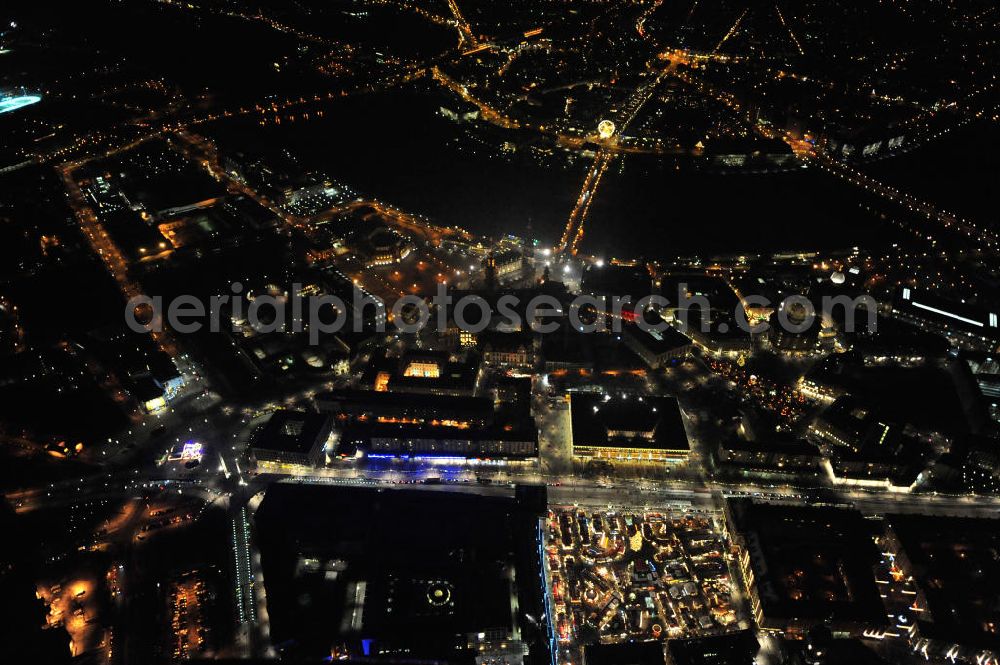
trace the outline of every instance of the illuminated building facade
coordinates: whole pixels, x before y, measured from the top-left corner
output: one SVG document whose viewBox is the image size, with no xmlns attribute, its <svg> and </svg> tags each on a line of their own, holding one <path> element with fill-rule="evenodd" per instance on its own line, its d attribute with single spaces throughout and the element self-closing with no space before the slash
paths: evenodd
<svg viewBox="0 0 1000 665">
<path fill-rule="evenodd" d="M 663 367 L 672 361 L 684 359 L 690 355 L 693 347 L 692 340 L 672 327 L 668 327 L 662 331 L 653 330 L 645 331 L 634 324 L 628 324 L 623 327 L 622 336 L 627 346 L 641 358 L 650 367 L 655 369 Z"/>
<path fill-rule="evenodd" d="M 493 400 L 486 397 L 454 397 L 370 391 L 337 390 L 317 395 L 316 402 L 320 409 L 332 415 L 339 433 L 339 454 L 350 457 L 360 450 L 370 457 L 415 457 L 473 459 L 533 459 L 538 455 L 537 429 L 525 409 L 495 412 Z"/>
<path fill-rule="evenodd" d="M 274 413 L 265 425 L 254 437 L 250 445 L 250 457 L 259 470 L 286 471 L 315 467 L 323 461 L 325 448 L 330 444 L 333 427 L 333 418 L 327 414 L 288 410 L 281 410 Z"/>
<path fill-rule="evenodd" d="M 736 472 L 741 474 L 765 477 L 778 477 L 797 476 L 814 477 L 820 475 L 823 469 L 823 457 L 815 446 L 805 441 L 748 441 L 733 438 L 721 441 L 716 448 L 713 455 L 713 461 L 717 470 Z"/>
<path fill-rule="evenodd" d="M 639 396 L 612 398 L 591 394 L 573 393 L 570 402 L 574 456 L 582 458 L 628 461 L 683 462 L 688 459 L 690 448 L 679 407 L 675 399 L 667 397 Z"/>
<path fill-rule="evenodd" d="M 531 332 L 515 332 L 505 333 L 493 331 L 481 333 L 478 337 L 478 344 L 481 351 L 484 363 L 492 367 L 505 368 L 520 368 L 527 369 L 533 366 L 535 359 L 535 343 Z"/>
<path fill-rule="evenodd" d="M 494 256 L 494 262 L 495 276 L 497 279 L 508 278 L 514 278 L 520 276 L 524 263 L 524 257 L 518 250 L 510 250 L 498 254 Z"/>
<path fill-rule="evenodd" d="M 826 457 L 823 466 L 831 482 L 836 485 L 878 488 L 905 492 L 912 491 L 921 479 L 921 475 L 928 463 L 929 451 L 925 443 L 906 434 L 904 425 L 881 417 L 877 412 L 849 394 L 838 399 L 816 418 L 809 428 L 809 432 L 822 446 Z"/>
<path fill-rule="evenodd" d="M 359 244 L 360 253 L 364 256 L 367 267 L 385 266 L 400 262 L 408 256 L 412 250 L 411 244 L 396 232 L 386 227 L 378 227 L 369 233 Z"/>
<path fill-rule="evenodd" d="M 373 353 L 359 385 L 383 392 L 390 392 L 450 396 L 471 396 L 476 393 L 480 378 L 480 363 L 474 355 L 451 355 L 446 352 L 425 351 L 405 353 L 401 356 L 387 356 L 383 349 Z"/>
<path fill-rule="evenodd" d="M 508 432 L 499 427 L 486 430 L 468 430 L 439 427 L 435 428 L 419 427 L 393 427 L 376 425 L 362 435 L 368 441 L 368 456 L 384 455 L 473 459 L 477 458 L 522 459 L 537 457 L 538 451 L 537 432 Z"/>
<path fill-rule="evenodd" d="M 415 359 L 407 363 L 403 370 L 403 377 L 436 378 L 440 377 L 441 371 L 441 367 L 438 362 Z"/>
<path fill-rule="evenodd" d="M 463 396 L 443 397 L 428 395 L 342 389 L 316 394 L 316 404 L 321 411 L 331 413 L 339 423 L 350 422 L 379 422 L 387 424 L 430 426 L 443 426 L 461 429 L 481 428 L 494 423 L 494 412 L 491 400 L 485 397 L 473 397 Z"/>
</svg>

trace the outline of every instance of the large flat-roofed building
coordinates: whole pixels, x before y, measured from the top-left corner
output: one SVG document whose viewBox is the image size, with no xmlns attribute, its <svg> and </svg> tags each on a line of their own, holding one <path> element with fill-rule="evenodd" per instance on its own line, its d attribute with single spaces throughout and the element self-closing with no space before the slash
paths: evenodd
<svg viewBox="0 0 1000 665">
<path fill-rule="evenodd" d="M 613 397 L 575 392 L 570 399 L 573 445 L 573 455 L 578 457 L 625 461 L 652 461 L 679 462 L 686 461 L 691 450 L 677 401 L 670 397 L 643 396 Z"/>
<path fill-rule="evenodd" d="M 890 555 L 902 579 L 911 579 L 916 591 L 912 607 L 917 629 L 910 637 L 911 648 L 930 659 L 949 659 L 953 662 L 1000 662 L 1000 524 L 1000 520 L 946 516 L 890 515 L 886 519 L 885 535 L 880 544 Z"/>
<path fill-rule="evenodd" d="M 741 301 L 732 288 L 724 279 L 702 275 L 665 275 L 660 278 L 660 292 L 671 304 L 663 313 L 667 320 L 674 321 L 679 330 L 692 339 L 695 345 L 711 353 L 725 354 L 749 352 L 751 348 L 751 335 L 735 320 L 734 313 L 738 307 L 742 307 Z"/>
<path fill-rule="evenodd" d="M 839 398 L 813 421 L 809 431 L 820 443 L 826 454 L 825 470 L 832 484 L 882 488 L 894 491 L 911 491 L 921 479 L 921 474 L 928 465 L 929 453 L 927 445 L 919 440 L 905 434 L 905 425 L 883 417 L 871 407 L 848 395 Z"/>
<path fill-rule="evenodd" d="M 537 429 L 527 410 L 528 404 L 496 411 L 493 399 L 485 397 L 447 396 L 372 391 L 336 390 L 317 395 L 316 402 L 321 411 L 330 413 L 340 434 L 337 455 L 351 457 L 359 450 L 371 457 L 458 457 L 470 459 L 529 459 L 537 457 L 538 447 Z"/>
<path fill-rule="evenodd" d="M 494 422 L 494 409 L 492 399 L 485 397 L 457 396 L 443 396 L 415 393 L 397 393 L 368 390 L 340 389 L 317 394 L 315 398 L 317 406 L 321 411 L 332 413 L 339 423 L 355 421 L 369 421 L 378 423 L 410 425 L 435 425 L 468 428 L 486 427 Z"/>
<path fill-rule="evenodd" d="M 745 499 L 728 500 L 725 508 L 727 528 L 737 551 L 738 563 L 748 590 L 752 611 L 759 628 L 802 635 L 815 625 L 826 624 L 836 633 L 852 636 L 861 635 L 865 630 L 883 628 L 887 623 L 887 615 L 876 585 L 875 568 L 879 561 L 879 555 L 870 526 L 859 512 L 844 509 L 789 506 L 758 503 Z"/>
<path fill-rule="evenodd" d="M 448 353 L 431 351 L 408 352 L 401 356 L 388 356 L 382 351 L 373 355 L 361 381 L 361 385 L 380 391 L 448 396 L 470 396 L 475 394 L 478 388 L 481 373 L 478 361 L 470 357 L 452 357 Z"/>
<path fill-rule="evenodd" d="M 977 494 L 1000 494 L 1000 440 L 983 436 L 977 436 L 961 442 L 961 463 L 962 485 L 965 490 Z"/>
<path fill-rule="evenodd" d="M 805 441 L 749 441 L 733 438 L 720 441 L 713 453 L 712 461 L 717 471 L 765 477 L 785 477 L 789 476 L 810 477 L 818 477 L 823 471 L 823 457 L 817 447 Z"/>
<path fill-rule="evenodd" d="M 295 662 L 335 661 L 456 665 L 550 662 L 545 629 L 538 630 L 545 613 L 537 538 L 540 516 L 512 498 L 431 492 L 398 491 L 299 484 L 273 484 L 268 488 L 255 518 L 271 633 L 276 644 L 282 644 L 282 658 Z"/>
<path fill-rule="evenodd" d="M 537 429 L 529 428 L 507 430 L 502 427 L 492 427 L 480 429 L 468 429 L 426 426 L 406 426 L 377 424 L 369 427 L 359 426 L 344 429 L 343 438 L 359 448 L 367 450 L 369 457 L 377 456 L 482 459 L 528 459 L 537 457 L 538 451 Z"/>
<path fill-rule="evenodd" d="M 584 665 L 665 665 L 664 644 L 659 641 L 645 641 L 643 642 L 631 642 L 616 644 L 604 644 L 600 643 L 588 645 L 583 650 L 584 656 L 583 661 Z"/>
<path fill-rule="evenodd" d="M 684 639 L 672 639 L 667 642 L 666 665 L 750 665 L 754 664 L 760 646 L 752 630 L 743 630 L 738 632 L 722 635 Z"/>
<path fill-rule="evenodd" d="M 651 329 L 647 331 L 634 324 L 629 324 L 623 327 L 623 339 L 628 347 L 634 352 L 650 367 L 656 369 L 663 367 L 672 360 L 678 360 L 689 356 L 693 346 L 693 340 L 670 326 L 661 331 Z"/>
<path fill-rule="evenodd" d="M 314 467 L 322 461 L 325 447 L 330 439 L 334 419 L 328 414 L 289 410 L 276 411 L 254 437 L 250 447 L 251 459 L 256 463 L 258 470 L 292 470 L 296 467 Z"/>
<path fill-rule="evenodd" d="M 867 359 L 856 353 L 833 354 L 809 371 L 804 382 L 811 385 L 809 392 L 835 398 L 837 402 L 818 417 L 813 428 L 815 434 L 828 438 L 833 445 L 858 448 L 869 426 L 878 420 L 884 423 L 905 423 L 914 431 L 927 433 L 936 432 L 949 436 L 981 431 L 988 426 L 988 415 L 982 395 L 968 363 L 950 357 L 907 363 L 892 359 Z M 821 421 L 827 421 L 830 436 L 818 431 Z"/>
</svg>

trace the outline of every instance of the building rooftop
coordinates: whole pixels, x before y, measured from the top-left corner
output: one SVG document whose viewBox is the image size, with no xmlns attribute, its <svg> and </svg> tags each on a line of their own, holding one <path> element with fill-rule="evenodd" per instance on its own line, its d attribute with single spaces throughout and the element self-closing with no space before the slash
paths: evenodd
<svg viewBox="0 0 1000 665">
<path fill-rule="evenodd" d="M 927 465 L 930 454 L 929 446 L 921 440 L 906 434 L 904 424 L 883 418 L 881 413 L 850 395 L 839 398 L 822 414 L 817 422 L 819 428 L 839 444 L 832 447 L 830 453 L 835 476 L 858 480 L 875 481 L 888 480 L 895 486 L 910 487 Z"/>
<path fill-rule="evenodd" d="M 664 665 L 665 661 L 664 646 L 662 642 L 653 641 L 616 644 L 597 644 L 587 645 L 584 649 L 584 665 Z"/>
<path fill-rule="evenodd" d="M 286 645 L 283 656 L 297 658 L 328 656 L 334 645 L 345 645 L 352 655 L 388 658 L 432 659 L 436 662 L 472 662 L 466 647 L 468 634 L 510 634 L 523 620 L 523 612 L 539 612 L 541 590 L 536 583 L 538 599 L 522 594 L 514 578 L 530 577 L 532 563 L 519 553 L 537 552 L 536 547 L 519 548 L 520 537 L 530 541 L 537 519 L 510 499 L 436 493 L 273 485 L 268 491 L 256 515 L 268 609 L 274 643 Z"/>
<path fill-rule="evenodd" d="M 865 364 L 859 357 L 844 354 L 834 361 L 824 362 L 808 374 L 807 378 L 816 383 L 832 387 L 841 393 L 849 393 L 860 407 L 887 422 L 909 423 L 915 427 L 954 434 L 977 430 L 985 417 L 981 394 L 966 363 L 951 359 L 911 367 L 895 364 Z"/>
<path fill-rule="evenodd" d="M 927 602 L 927 610 L 921 614 L 920 632 L 924 636 L 975 648 L 1000 649 L 1000 524 L 1000 520 L 965 518 L 945 516 L 892 515 L 887 517 L 887 528 L 894 534 L 905 556 L 911 564 L 909 571 Z"/>
<path fill-rule="evenodd" d="M 791 624 L 817 624 L 829 621 L 855 627 L 878 627 L 887 623 L 886 613 L 876 586 L 874 570 L 879 558 L 870 527 L 859 512 L 832 508 L 820 508 L 765 504 L 742 499 L 727 502 L 727 514 L 732 532 L 749 555 L 749 562 L 764 624 L 769 627 L 784 627 Z"/>
<path fill-rule="evenodd" d="M 774 438 L 751 441 L 734 437 L 730 437 L 720 442 L 721 446 L 727 450 L 757 452 L 780 455 L 804 455 L 820 457 L 820 454 L 816 446 L 807 441 L 798 439 L 786 439 Z"/>
<path fill-rule="evenodd" d="M 478 347 L 483 350 L 513 353 L 522 349 L 532 353 L 534 346 L 534 334 L 530 331 L 503 332 L 495 330 L 487 330 L 477 335 Z"/>
<path fill-rule="evenodd" d="M 347 412 L 372 412 L 405 410 L 437 412 L 441 418 L 448 418 L 457 413 L 474 416 L 487 421 L 493 414 L 493 404 L 489 398 L 476 396 L 446 396 L 417 393 L 396 393 L 385 391 L 341 389 L 336 389 L 317 394 L 315 399 L 322 408 Z"/>
<path fill-rule="evenodd" d="M 674 639 L 667 642 L 668 662 L 672 665 L 752 665 L 759 649 L 759 643 L 752 631 L 746 630 L 725 635 L 684 639 Z"/>
<path fill-rule="evenodd" d="M 328 424 L 331 417 L 325 414 L 290 410 L 282 410 L 274 413 L 254 438 L 252 448 L 304 454 L 309 452 Z"/>
<path fill-rule="evenodd" d="M 461 428 L 418 425 L 381 423 L 372 424 L 354 424 L 344 429 L 342 441 L 345 445 L 378 438 L 413 442 L 415 447 L 411 454 L 443 455 L 458 454 L 462 451 L 449 448 L 435 449 L 438 444 L 449 441 L 462 442 L 468 441 L 473 446 L 480 442 L 498 441 L 509 442 L 527 442 L 537 445 L 537 430 L 532 427 L 515 427 L 508 429 L 501 426 L 465 429 Z M 489 457 L 507 457 L 534 456 L 538 451 L 534 449 L 524 455 L 497 453 Z M 469 456 L 479 456 L 472 448 Z"/>
<path fill-rule="evenodd" d="M 689 444 L 677 400 L 671 397 L 647 396 L 607 397 L 593 394 L 573 393 L 571 399 L 572 426 L 574 446 L 599 446 L 654 449 L 689 450 Z"/>
<path fill-rule="evenodd" d="M 686 298 L 693 300 L 691 304 L 695 311 L 700 311 L 696 298 L 701 297 L 705 298 L 711 309 L 731 313 L 740 302 L 739 298 L 725 280 L 719 277 L 709 276 L 702 274 L 671 274 L 660 277 L 660 293 L 669 301 L 672 306 L 685 309 L 679 299 Z"/>
<path fill-rule="evenodd" d="M 637 324 L 628 324 L 623 327 L 623 334 L 628 335 L 650 353 L 654 355 L 658 355 L 691 345 L 693 340 L 672 327 L 667 327 L 661 331 L 651 329 L 647 331 L 642 329 Z"/>
<path fill-rule="evenodd" d="M 960 301 L 945 299 L 931 292 L 902 287 L 892 303 L 896 310 L 919 319 L 927 320 L 953 331 L 994 339 L 1000 339 L 1000 314 L 997 310 Z"/>
<path fill-rule="evenodd" d="M 472 357 L 452 359 L 447 352 L 422 351 L 418 353 L 409 352 L 401 357 L 388 357 L 381 351 L 373 354 L 361 380 L 361 385 L 373 387 L 377 390 L 397 391 L 401 392 L 464 395 L 474 394 L 479 378 L 479 364 Z"/>
</svg>

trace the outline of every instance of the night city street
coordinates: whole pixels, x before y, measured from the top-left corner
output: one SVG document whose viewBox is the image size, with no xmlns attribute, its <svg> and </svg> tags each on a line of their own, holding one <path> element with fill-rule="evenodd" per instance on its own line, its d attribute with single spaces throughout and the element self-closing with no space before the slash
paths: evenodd
<svg viewBox="0 0 1000 665">
<path fill-rule="evenodd" d="M 95 0 L 71 5 L 13 0 L 0 7 L 0 511 L 6 535 L 0 548 L 0 659 L 8 663 L 146 665 L 203 661 L 439 665 L 1000 665 L 1000 219 L 991 194 L 1000 182 L 1000 9 L 992 0 L 519 0 Z"/>
</svg>

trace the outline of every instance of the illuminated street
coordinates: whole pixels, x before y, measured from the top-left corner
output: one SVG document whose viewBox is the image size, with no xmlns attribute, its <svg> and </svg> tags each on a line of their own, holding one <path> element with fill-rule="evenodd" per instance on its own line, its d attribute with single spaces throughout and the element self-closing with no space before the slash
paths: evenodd
<svg viewBox="0 0 1000 665">
<path fill-rule="evenodd" d="M 93 2 L 57 7 L 21 3 L 0 14 L 0 509 L 9 538 L 2 539 L 3 663 L 150 665 L 222 660 L 470 665 L 1000 665 L 1000 609 L 1000 229 L 992 196 L 1000 170 L 999 12 L 990 1 L 808 3 L 405 0 Z"/>
</svg>

